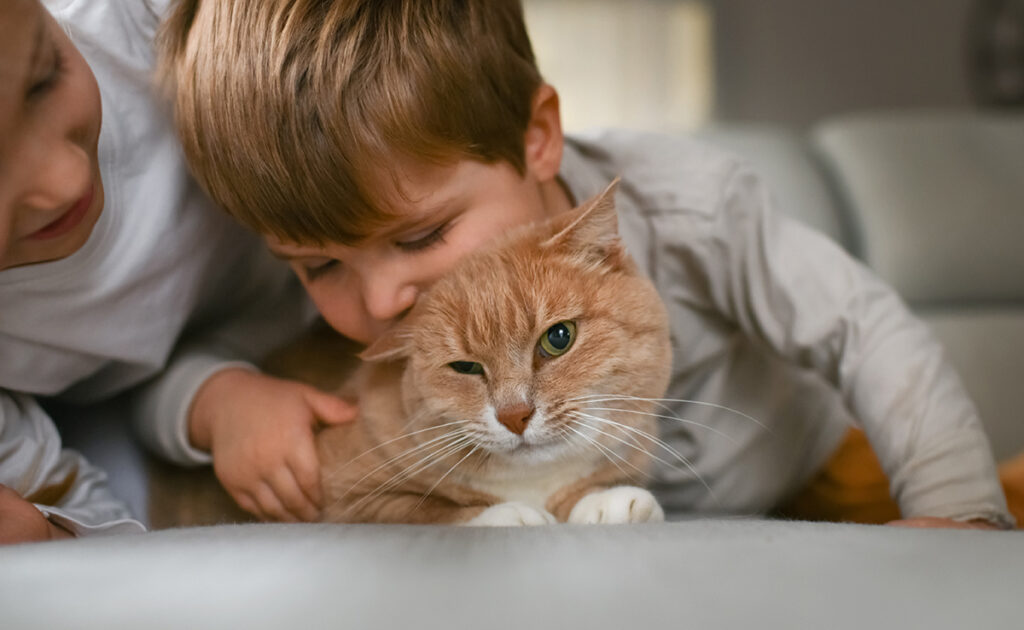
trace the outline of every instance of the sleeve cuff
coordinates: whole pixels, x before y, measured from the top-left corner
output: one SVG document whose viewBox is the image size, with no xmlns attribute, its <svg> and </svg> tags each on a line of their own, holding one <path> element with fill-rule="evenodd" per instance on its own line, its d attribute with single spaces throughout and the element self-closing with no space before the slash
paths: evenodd
<svg viewBox="0 0 1024 630">
<path fill-rule="evenodd" d="M 50 506 L 34 504 L 47 519 L 71 533 L 76 537 L 87 537 L 109 536 L 144 533 L 147 531 L 144 525 L 135 519 L 125 518 L 108 521 L 97 524 L 90 524 L 61 509 Z"/>
<path fill-rule="evenodd" d="M 188 440 L 188 417 L 192 402 L 202 385 L 215 373 L 228 368 L 239 368 L 258 372 L 258 368 L 247 362 L 229 361 L 208 355 L 194 354 L 179 357 L 156 382 L 141 394 L 136 404 L 135 416 L 136 428 L 143 442 L 162 457 L 182 466 L 197 466 L 213 462 L 210 453 L 195 448 Z"/>
<path fill-rule="evenodd" d="M 962 521 L 981 519 L 1005 529 L 1013 529 L 1016 520 L 1009 512 L 987 440 L 983 434 L 972 431 L 949 434 L 925 451 L 906 462 L 892 477 L 893 496 L 897 497 L 904 517 L 930 516 Z"/>
</svg>

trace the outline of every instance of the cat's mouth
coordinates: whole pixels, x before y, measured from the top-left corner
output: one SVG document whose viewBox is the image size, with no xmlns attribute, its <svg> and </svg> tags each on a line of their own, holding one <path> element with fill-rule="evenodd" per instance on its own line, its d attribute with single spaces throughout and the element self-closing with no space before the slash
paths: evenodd
<svg viewBox="0 0 1024 630">
<path fill-rule="evenodd" d="M 517 436 L 509 436 L 510 439 L 506 438 L 486 446 L 492 453 L 517 460 L 527 459 L 533 461 L 546 460 L 556 458 L 563 454 L 566 446 L 565 442 L 553 438 L 533 436 L 529 437 Z"/>
<path fill-rule="evenodd" d="M 550 445 L 546 443 L 530 443 L 525 440 L 521 440 L 519 444 L 515 445 L 510 452 L 515 453 L 521 453 L 536 452 Z"/>
</svg>

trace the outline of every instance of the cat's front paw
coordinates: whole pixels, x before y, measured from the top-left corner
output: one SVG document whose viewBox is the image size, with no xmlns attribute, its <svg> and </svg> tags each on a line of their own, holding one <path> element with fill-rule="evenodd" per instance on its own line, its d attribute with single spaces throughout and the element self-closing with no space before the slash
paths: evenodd
<svg viewBox="0 0 1024 630">
<path fill-rule="evenodd" d="M 569 515 L 568 522 L 579 524 L 613 524 L 647 522 L 660 522 L 664 520 L 664 512 L 653 495 L 647 489 L 631 486 L 620 486 L 588 494 L 575 504 Z"/>
<path fill-rule="evenodd" d="M 555 516 L 544 510 L 536 508 L 528 504 L 517 502 L 506 502 L 491 506 L 465 524 L 473 526 L 530 526 L 552 524 L 556 522 Z"/>
</svg>

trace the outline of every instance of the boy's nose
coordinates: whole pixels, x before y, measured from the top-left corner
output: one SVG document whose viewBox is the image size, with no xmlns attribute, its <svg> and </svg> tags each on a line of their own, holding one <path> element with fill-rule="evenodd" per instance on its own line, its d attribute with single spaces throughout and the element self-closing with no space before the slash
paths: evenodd
<svg viewBox="0 0 1024 630">
<path fill-rule="evenodd" d="M 364 301 L 366 310 L 372 319 L 379 321 L 390 321 L 397 318 L 409 310 L 415 303 L 418 296 L 418 289 L 414 284 L 378 282 L 364 289 Z"/>
<path fill-rule="evenodd" d="M 26 166 L 25 190 L 20 197 L 20 205 L 30 210 L 42 212 L 59 212 L 69 207 L 86 194 L 93 178 L 90 158 L 82 147 L 67 141 L 47 154 L 47 158 Z"/>
</svg>

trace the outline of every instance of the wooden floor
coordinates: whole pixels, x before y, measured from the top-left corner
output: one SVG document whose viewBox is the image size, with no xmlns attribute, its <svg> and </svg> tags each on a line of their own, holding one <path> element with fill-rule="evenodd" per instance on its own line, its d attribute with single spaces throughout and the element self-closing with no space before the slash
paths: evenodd
<svg viewBox="0 0 1024 630">
<path fill-rule="evenodd" d="M 174 466 L 151 457 L 146 463 L 149 483 L 148 502 L 148 520 L 151 529 L 164 529 L 172 527 L 199 526 L 249 522 L 256 521 L 253 517 L 239 508 L 217 480 L 211 467 L 188 469 Z"/>
</svg>

